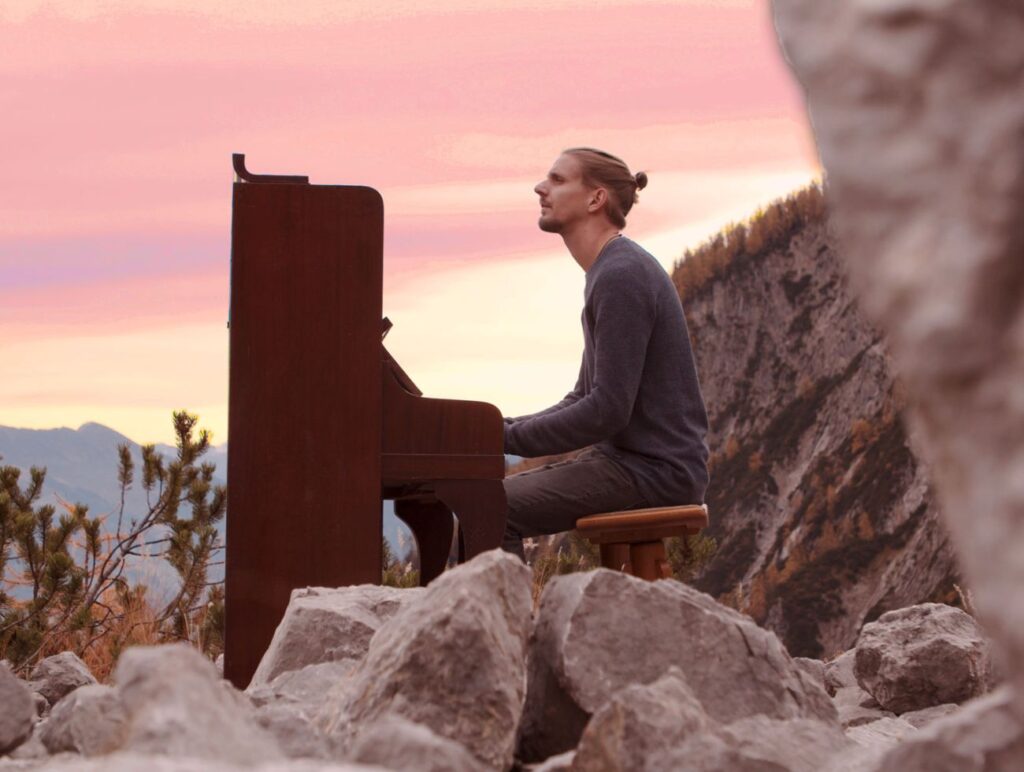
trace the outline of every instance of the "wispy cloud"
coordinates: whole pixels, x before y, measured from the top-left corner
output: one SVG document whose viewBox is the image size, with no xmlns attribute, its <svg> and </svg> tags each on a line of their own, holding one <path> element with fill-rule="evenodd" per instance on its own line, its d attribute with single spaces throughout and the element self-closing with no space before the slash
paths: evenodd
<svg viewBox="0 0 1024 772">
<path fill-rule="evenodd" d="M 0 74 L 5 183 L 0 189 L 0 354 L 26 375 L 0 380 L 0 423 L 36 426 L 102 419 L 140 439 L 167 438 L 171 408 L 203 406 L 222 439 L 226 430 L 226 331 L 232 151 L 244 151 L 254 172 L 309 174 L 314 183 L 371 184 L 385 197 L 385 307 L 397 323 L 390 344 L 406 358 L 410 373 L 435 395 L 486 398 L 519 413 L 560 395 L 577 368 L 579 271 L 550 236 L 537 231 L 533 186 L 562 147 L 583 144 L 603 146 L 650 172 L 651 181 L 631 219 L 629 232 L 670 265 L 685 247 L 814 174 L 817 167 L 796 89 L 780 63 L 766 6 L 750 1 L 648 2 L 644 0 L 378 0 L 374 2 L 263 2 L 180 0 L 6 1 L 0 7 L 4 28 Z M 160 369 L 154 352 L 188 365 Z"/>
<path fill-rule="evenodd" d="M 294 0 L 287 4 L 265 0 L 223 0 L 213 3 L 202 0 L 7 0 L 0 8 L 0 19 L 21 22 L 43 15 L 82 20 L 100 19 L 140 13 L 194 16 L 219 20 L 230 25 L 307 26 L 370 20 L 392 20 L 404 18 L 486 11 L 514 12 L 527 10 L 588 9 L 607 7 L 626 9 L 654 5 L 650 0 L 447 0 L 442 4 L 424 3 L 419 0 Z M 675 0 L 674 4 L 695 7 L 751 7 L 755 0 Z"/>
</svg>

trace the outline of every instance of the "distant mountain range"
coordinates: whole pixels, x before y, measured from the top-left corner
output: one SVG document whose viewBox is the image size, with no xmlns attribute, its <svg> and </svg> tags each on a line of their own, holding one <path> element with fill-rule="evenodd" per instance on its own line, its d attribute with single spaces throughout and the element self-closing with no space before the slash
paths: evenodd
<svg viewBox="0 0 1024 772">
<path fill-rule="evenodd" d="M 22 483 L 26 481 L 30 466 L 45 467 L 47 471 L 44 492 L 45 502 L 57 504 L 56 495 L 69 502 L 88 505 L 90 514 L 116 513 L 120 500 L 120 487 L 117 480 L 119 443 L 129 443 L 136 466 L 136 480 L 126 495 L 126 514 L 139 513 L 146 509 L 146 498 L 141 486 L 141 453 L 139 444 L 114 430 L 97 423 L 87 423 L 76 429 L 64 428 L 41 430 L 0 426 L 0 464 L 15 466 L 23 470 Z M 227 444 L 209 449 L 202 459 L 216 465 L 215 481 L 221 485 L 226 483 Z M 158 445 L 157 450 L 169 460 L 176 456 L 176 448 L 168 445 Z"/>
<path fill-rule="evenodd" d="M 77 429 L 63 428 L 39 430 L 0 426 L 0 465 L 15 466 L 22 470 L 22 484 L 27 480 L 30 466 L 45 467 L 47 471 L 43 499 L 44 503 L 57 504 L 57 496 L 69 502 L 88 505 L 90 514 L 116 513 L 120 503 L 120 489 L 117 478 L 119 443 L 129 443 L 136 466 L 136 479 L 126 495 L 126 517 L 146 511 L 146 498 L 141 486 L 141 452 L 139 444 L 109 427 L 90 421 Z M 388 501 L 383 504 L 383 532 L 396 554 L 404 554 L 409 543 L 407 533 L 401 540 L 398 535 L 405 529 L 394 515 L 392 503 Z M 216 464 L 215 482 L 226 484 L 228 444 L 209 448 L 201 460 Z M 157 445 L 157 450 L 169 460 L 176 457 L 177 448 L 167 445 Z"/>
</svg>

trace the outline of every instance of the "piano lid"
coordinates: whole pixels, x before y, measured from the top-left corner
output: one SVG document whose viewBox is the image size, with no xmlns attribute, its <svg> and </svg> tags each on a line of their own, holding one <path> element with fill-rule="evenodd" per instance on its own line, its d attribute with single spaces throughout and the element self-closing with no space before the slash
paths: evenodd
<svg viewBox="0 0 1024 772">
<path fill-rule="evenodd" d="M 289 175 L 277 175 L 253 174 L 245 168 L 245 155 L 241 153 L 232 153 L 233 168 L 235 173 L 235 182 L 256 183 L 301 184 L 309 184 L 309 176 Z"/>
</svg>

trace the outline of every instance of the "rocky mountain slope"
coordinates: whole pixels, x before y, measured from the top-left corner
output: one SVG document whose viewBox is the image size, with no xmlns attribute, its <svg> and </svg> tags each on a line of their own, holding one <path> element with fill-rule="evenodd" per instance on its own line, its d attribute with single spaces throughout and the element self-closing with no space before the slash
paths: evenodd
<svg viewBox="0 0 1024 772">
<path fill-rule="evenodd" d="M 710 421 L 711 479 L 707 500 L 718 551 L 696 580 L 697 587 L 734 605 L 777 633 L 793 655 L 829 657 L 852 646 L 862 625 L 887 611 L 930 600 L 956 601 L 956 565 L 932 495 L 927 470 L 915 454 L 900 417 L 904 402 L 882 335 L 865 320 L 850 292 L 836 245 L 827 227 L 819 189 L 811 188 L 774 205 L 747 224 L 720 236 L 677 267 L 673 277 L 682 295 Z"/>
</svg>

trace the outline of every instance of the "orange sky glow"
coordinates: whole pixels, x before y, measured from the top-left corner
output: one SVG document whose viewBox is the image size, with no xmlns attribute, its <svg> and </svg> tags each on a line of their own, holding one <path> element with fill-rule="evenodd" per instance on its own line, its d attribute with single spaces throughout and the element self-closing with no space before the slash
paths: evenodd
<svg viewBox="0 0 1024 772">
<path fill-rule="evenodd" d="M 555 237 L 537 230 L 534 186 L 563 147 L 588 144 L 608 149 L 651 176 L 626 230 L 670 268 L 684 250 L 820 174 L 801 99 L 779 55 L 766 3 L 731 0 L 648 2 L 641 0 L 395 0 L 274 3 L 206 0 L 121 0 L 61 2 L 6 0 L 0 7 L 0 156 L 5 176 L 0 195 L 0 425 L 45 428 L 100 421 L 140 442 L 170 441 L 172 409 L 188 408 L 223 442 L 227 439 L 227 321 L 232 152 L 244 152 L 251 172 L 308 174 L 312 183 L 372 185 L 385 200 L 384 312 L 394 321 L 388 347 L 427 395 L 490 401 L 507 414 L 530 413 L 558 400 L 574 383 L 583 342 L 579 322 L 584 275 Z"/>
</svg>

